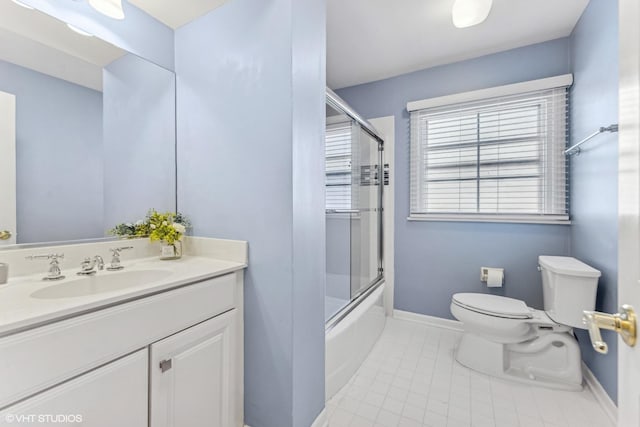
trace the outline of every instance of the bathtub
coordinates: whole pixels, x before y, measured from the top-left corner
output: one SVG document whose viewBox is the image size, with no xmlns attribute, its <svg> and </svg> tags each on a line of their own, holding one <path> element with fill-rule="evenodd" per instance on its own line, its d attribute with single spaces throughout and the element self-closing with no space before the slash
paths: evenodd
<svg viewBox="0 0 640 427">
<path fill-rule="evenodd" d="M 377 341 L 384 328 L 386 319 L 383 295 L 385 284 L 381 283 L 371 292 L 360 300 L 355 302 L 357 306 L 328 330 L 326 334 L 326 353 L 325 361 L 326 383 L 325 391 L 327 400 L 334 396 L 349 380 L 358 369 Z"/>
</svg>

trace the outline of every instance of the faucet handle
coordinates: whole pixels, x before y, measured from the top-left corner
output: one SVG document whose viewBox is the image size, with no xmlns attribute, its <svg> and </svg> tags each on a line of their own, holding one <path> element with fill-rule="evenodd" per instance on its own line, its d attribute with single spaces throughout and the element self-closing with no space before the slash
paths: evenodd
<svg viewBox="0 0 640 427">
<path fill-rule="evenodd" d="M 37 255 L 33 255 L 25 257 L 25 259 L 29 260 L 44 259 L 52 259 L 51 263 L 59 262 L 57 261 L 60 259 L 64 259 L 64 255 L 62 252 L 61 254 L 57 254 Z"/>
<path fill-rule="evenodd" d="M 121 265 L 120 256 L 120 252 L 124 250 L 134 249 L 130 246 L 125 247 L 109 248 L 112 253 L 112 256 L 111 265 L 106 269 L 110 271 L 116 271 L 121 270 L 125 267 Z"/>
<path fill-rule="evenodd" d="M 121 251 L 133 249 L 133 246 L 128 246 L 124 247 L 120 247 L 112 248 L 109 249 L 112 253 L 114 256 L 119 255 Z"/>
<path fill-rule="evenodd" d="M 62 273 L 59 264 L 59 260 L 64 258 L 64 253 L 54 254 L 29 256 L 25 257 L 28 260 L 46 259 L 51 260 L 48 275 L 43 278 L 43 280 L 48 281 L 52 281 L 64 279 L 66 277 Z"/>
</svg>

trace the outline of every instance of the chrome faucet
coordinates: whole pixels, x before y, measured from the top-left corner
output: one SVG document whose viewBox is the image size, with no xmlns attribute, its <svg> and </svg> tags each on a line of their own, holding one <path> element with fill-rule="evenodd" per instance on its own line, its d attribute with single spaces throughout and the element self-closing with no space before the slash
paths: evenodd
<svg viewBox="0 0 640 427">
<path fill-rule="evenodd" d="M 116 271 L 121 270 L 125 267 L 121 265 L 120 254 L 121 251 L 126 250 L 133 249 L 132 245 L 127 247 L 110 248 L 111 253 L 112 251 L 112 256 L 111 265 L 106 269 L 110 271 Z"/>
<path fill-rule="evenodd" d="M 43 259 L 47 259 L 51 260 L 48 273 L 42 280 L 47 281 L 53 281 L 60 280 L 65 278 L 61 271 L 59 263 L 59 259 L 64 259 L 64 254 L 51 254 L 47 255 L 27 256 L 26 259 L 30 260 Z"/>
<path fill-rule="evenodd" d="M 93 269 L 96 268 L 99 270 L 104 270 L 104 259 L 99 255 L 97 255 L 92 258 L 86 258 L 82 261 L 81 266 L 81 270 L 76 274 L 81 275 L 94 275 L 97 271 Z"/>
</svg>

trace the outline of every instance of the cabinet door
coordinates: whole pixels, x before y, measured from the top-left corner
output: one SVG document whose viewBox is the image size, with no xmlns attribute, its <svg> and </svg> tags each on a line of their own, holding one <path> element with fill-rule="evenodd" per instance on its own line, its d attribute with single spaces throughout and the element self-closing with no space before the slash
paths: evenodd
<svg viewBox="0 0 640 427">
<path fill-rule="evenodd" d="M 210 427 L 230 427 L 239 425 L 234 413 L 236 378 L 236 330 L 235 309 L 185 330 L 156 343 L 151 346 L 151 427 L 183 427 L 187 426 Z"/>
<path fill-rule="evenodd" d="M 75 378 L 0 411 L 0 425 L 14 425 L 18 424 L 50 426 L 59 425 L 81 425 L 87 427 L 146 427 L 148 422 L 148 350 L 144 349 Z"/>
</svg>

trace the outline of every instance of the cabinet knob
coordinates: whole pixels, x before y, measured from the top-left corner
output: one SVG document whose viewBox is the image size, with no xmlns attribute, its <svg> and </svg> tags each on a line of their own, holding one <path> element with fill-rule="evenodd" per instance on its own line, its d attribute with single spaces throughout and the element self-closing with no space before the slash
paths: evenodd
<svg viewBox="0 0 640 427">
<path fill-rule="evenodd" d="M 159 364 L 162 374 L 163 373 L 172 368 L 172 359 L 167 359 L 169 360 L 162 360 Z"/>
</svg>

